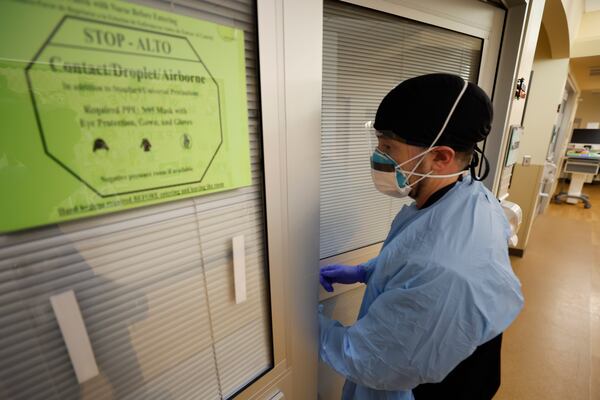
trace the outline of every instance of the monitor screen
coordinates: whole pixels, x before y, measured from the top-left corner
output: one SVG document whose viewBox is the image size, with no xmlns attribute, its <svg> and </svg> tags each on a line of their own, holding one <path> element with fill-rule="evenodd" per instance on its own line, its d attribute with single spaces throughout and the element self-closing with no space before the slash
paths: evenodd
<svg viewBox="0 0 600 400">
<path fill-rule="evenodd" d="M 581 144 L 600 144 L 600 129 L 574 129 L 570 142 L 570 143 Z"/>
</svg>

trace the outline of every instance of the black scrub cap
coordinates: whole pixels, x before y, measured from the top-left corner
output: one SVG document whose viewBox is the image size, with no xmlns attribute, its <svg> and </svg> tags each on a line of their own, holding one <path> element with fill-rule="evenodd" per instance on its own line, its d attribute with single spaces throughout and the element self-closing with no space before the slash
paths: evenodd
<svg viewBox="0 0 600 400">
<path fill-rule="evenodd" d="M 376 130 L 387 136 L 399 138 L 408 144 L 423 147 L 429 147 L 437 136 L 466 82 L 461 77 L 452 74 L 438 73 L 419 76 L 403 81 L 388 93 L 381 102 L 377 111 L 374 126 Z M 476 144 L 486 138 L 490 131 L 493 115 L 492 103 L 486 93 L 475 84 L 469 82 L 464 92 L 436 145 L 448 146 L 457 151 L 475 150 L 469 168 L 474 179 L 479 180 L 485 179 L 489 170 L 487 160 Z M 480 153 L 487 169 L 482 176 L 476 176 L 474 169 L 480 158 L 477 153 Z"/>
</svg>

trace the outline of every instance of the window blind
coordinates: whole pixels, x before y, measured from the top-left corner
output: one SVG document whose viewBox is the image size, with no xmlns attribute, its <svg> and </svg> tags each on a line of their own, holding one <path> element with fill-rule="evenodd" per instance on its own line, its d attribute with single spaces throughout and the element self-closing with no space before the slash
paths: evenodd
<svg viewBox="0 0 600 400">
<path fill-rule="evenodd" d="M 364 123 L 373 119 L 381 99 L 396 85 L 406 79 L 424 74 L 438 72 L 454 73 L 472 82 L 477 83 L 483 41 L 482 39 L 384 13 L 333 0 L 324 0 L 322 128 L 321 163 L 320 257 L 325 258 L 383 241 L 392 220 L 402 206 L 411 201 L 388 197 L 376 191 L 371 180 L 370 169 L 371 150 Z"/>
<path fill-rule="evenodd" d="M 6 235 L 0 235 L 0 399 L 141 399 L 216 399 L 229 398 L 272 367 L 273 361 L 265 248 L 264 209 L 257 69 L 256 4 L 251 0 L 188 1 L 136 1 L 142 4 L 243 29 L 245 33 L 245 50 L 252 179 L 250 187 Z M 49 301 L 50 296 L 74 289 L 101 375 L 79 385 Z M 245 234 L 247 301 L 235 305 L 231 239 L 238 234 Z"/>
</svg>

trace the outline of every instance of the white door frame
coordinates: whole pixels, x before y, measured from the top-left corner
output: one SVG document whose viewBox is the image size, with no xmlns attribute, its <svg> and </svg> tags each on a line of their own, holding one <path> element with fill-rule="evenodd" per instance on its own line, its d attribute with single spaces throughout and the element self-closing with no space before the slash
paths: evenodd
<svg viewBox="0 0 600 400">
<path fill-rule="evenodd" d="M 321 131 L 320 121 L 321 111 L 323 0 L 258 0 L 258 22 L 261 104 L 265 176 L 266 209 L 273 323 L 275 369 L 240 394 L 238 398 L 257 398 L 270 390 L 287 375 L 291 374 L 291 386 L 287 386 L 286 398 L 299 399 L 314 399 L 317 392 L 318 333 L 317 316 L 319 249 L 319 174 Z M 498 107 L 505 103 L 497 103 L 499 81 L 494 74 L 485 74 L 495 66 L 492 56 L 497 55 L 501 42 L 503 49 L 498 71 L 516 69 L 516 58 L 506 57 L 506 49 L 519 48 L 522 29 L 518 29 L 518 35 L 505 35 L 502 43 L 499 29 L 487 32 L 480 18 L 466 19 L 463 11 L 493 6 L 473 0 L 443 0 L 444 7 L 431 8 L 430 3 L 405 0 L 347 0 L 352 3 L 396 14 L 484 38 L 483 60 L 478 84 L 490 93 L 494 87 L 494 106 Z M 508 20 L 511 15 L 525 11 L 520 5 L 508 10 Z"/>
<path fill-rule="evenodd" d="M 494 112 L 494 119 L 491 131 L 485 143 L 484 152 L 490 163 L 490 174 L 484 181 L 485 185 L 496 195 L 504 198 L 508 195 L 501 192 L 501 178 L 503 177 L 504 165 L 508 144 L 510 121 L 521 120 L 525 101 L 515 101 L 516 82 L 520 67 L 526 71 L 528 80 L 533 56 L 525 55 L 531 59 L 528 66 L 522 65 L 522 50 L 525 45 L 524 40 L 527 27 L 530 22 L 527 14 L 532 11 L 531 0 L 502 0 L 508 7 L 505 23 L 499 62 L 496 77 L 493 100 Z M 529 40 L 537 41 L 537 33 L 528 35 Z M 510 173 L 506 176 L 510 177 Z"/>
<path fill-rule="evenodd" d="M 568 92 L 568 96 L 561 124 L 557 135 L 555 149 L 552 160 L 550 160 L 556 167 L 554 175 L 554 180 L 548 195 L 552 196 L 555 192 L 562 172 L 564 160 L 566 159 L 566 152 L 573 128 L 575 118 L 579 102 L 578 101 L 580 93 L 580 90 L 571 72 L 569 72 L 565 86 L 565 91 Z M 541 210 L 544 212 L 545 208 Z"/>
</svg>

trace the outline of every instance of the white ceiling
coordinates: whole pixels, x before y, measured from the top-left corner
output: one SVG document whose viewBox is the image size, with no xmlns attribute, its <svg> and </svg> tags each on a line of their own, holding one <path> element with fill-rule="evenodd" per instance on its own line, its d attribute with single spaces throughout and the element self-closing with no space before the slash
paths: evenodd
<svg viewBox="0 0 600 400">
<path fill-rule="evenodd" d="M 598 11 L 600 10 L 600 0 L 585 0 L 585 12 L 589 12 Z"/>
<path fill-rule="evenodd" d="M 574 75 L 578 85 L 581 90 L 600 90 L 600 74 L 590 74 L 592 70 L 595 72 L 600 70 L 600 56 L 594 56 L 592 57 L 583 57 L 571 59 L 570 63 L 572 74 Z"/>
</svg>

